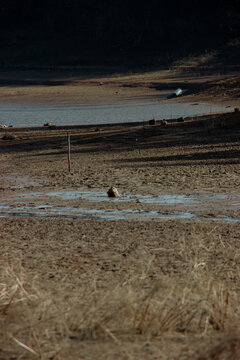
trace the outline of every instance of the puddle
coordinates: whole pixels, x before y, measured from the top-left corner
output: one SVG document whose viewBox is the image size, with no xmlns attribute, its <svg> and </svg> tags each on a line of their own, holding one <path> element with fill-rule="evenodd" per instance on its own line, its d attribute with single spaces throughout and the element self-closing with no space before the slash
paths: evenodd
<svg viewBox="0 0 240 360">
<path fill-rule="evenodd" d="M 28 217 L 47 218 L 52 217 L 56 218 L 58 217 L 70 219 L 87 220 L 96 220 L 100 219 L 107 220 L 140 220 L 163 219 L 168 220 L 185 219 L 187 220 L 192 219 L 239 222 L 240 221 L 240 217 L 235 217 L 222 216 L 216 217 L 212 216 L 204 217 L 191 213 L 163 214 L 156 211 L 135 210 L 129 209 L 125 210 L 109 209 L 92 209 L 64 207 L 54 208 L 49 205 L 41 205 L 36 207 L 26 206 L 0 205 L 0 217 Z"/>
<path fill-rule="evenodd" d="M 39 218 L 57 217 L 82 220 L 98 219 L 111 220 L 147 220 L 156 219 L 169 220 L 184 219 L 186 220 L 193 219 L 240 222 L 240 217 L 220 216 L 209 215 L 211 216 L 198 215 L 194 213 L 197 210 L 203 210 L 209 213 L 209 208 L 211 207 L 213 215 L 220 205 L 222 210 L 231 209 L 235 211 L 240 202 L 240 195 L 204 193 L 196 195 L 174 195 L 162 194 L 158 196 L 150 195 L 138 195 L 120 194 L 118 198 L 109 198 L 105 192 L 101 191 L 78 190 L 68 191 L 63 190 L 55 192 L 35 192 L 20 194 L 14 199 L 19 202 L 12 205 L 0 204 L 0 217 L 41 217 Z M 116 209 L 96 209 L 95 206 L 88 208 L 79 208 L 68 205 L 70 200 L 86 200 L 90 202 L 111 202 L 116 205 L 120 202 L 133 203 L 149 204 L 154 206 L 153 210 L 145 209 L 127 209 L 122 210 Z M 169 206 L 175 210 L 170 214 L 169 208 L 165 214 L 163 209 L 156 211 L 156 205 L 165 206 Z M 54 203 L 54 199 L 59 198 L 64 201 L 68 201 L 67 205 L 58 207 Z M 21 204 L 18 199 L 31 200 L 28 204 Z M 35 206 L 34 201 L 42 201 L 43 203 Z"/>
<path fill-rule="evenodd" d="M 196 219 L 230 221 L 239 222 L 240 218 L 236 217 L 236 218 L 225 216 L 213 217 L 215 216 L 201 216 L 191 213 L 186 212 L 182 213 L 172 214 L 163 214 L 157 211 L 134 210 L 130 209 L 125 210 L 109 209 L 88 209 L 82 208 L 60 207 L 53 207 L 50 205 L 42 205 L 34 207 L 32 206 L 28 206 L 0 205 L 0 216 L 5 217 L 41 217 L 45 218 L 50 217 L 60 217 L 72 219 L 85 219 L 90 220 L 90 219 L 121 220 L 129 220 L 134 219 L 149 220 L 154 218 L 159 219 Z"/>
<path fill-rule="evenodd" d="M 63 191 L 46 192 L 48 193 L 40 192 L 35 192 L 19 195 L 20 197 L 25 199 L 58 198 L 66 201 L 75 200 L 85 200 L 93 202 L 130 202 L 153 205 L 170 206 L 180 207 L 184 206 L 193 207 L 200 206 L 204 208 L 215 205 L 217 208 L 219 205 L 234 209 L 240 204 L 240 195 L 226 194 L 203 193 L 196 195 L 177 194 L 171 195 L 173 194 L 149 195 L 139 195 L 119 194 L 119 198 L 112 198 L 107 196 L 106 192 L 102 191 L 78 190 L 61 190 Z"/>
<path fill-rule="evenodd" d="M 196 198 L 186 195 L 165 195 L 167 194 L 157 196 L 151 195 L 136 195 L 120 194 L 118 198 L 111 198 L 107 196 L 106 192 L 94 191 L 77 191 L 63 191 L 43 193 L 44 192 L 36 192 L 20 195 L 21 197 L 29 199 L 33 199 L 51 197 L 55 197 L 60 198 L 64 200 L 73 200 L 82 199 L 90 201 L 99 202 L 107 201 L 130 202 L 138 202 L 146 204 L 172 205 L 181 204 L 193 204 L 197 202 Z"/>
</svg>

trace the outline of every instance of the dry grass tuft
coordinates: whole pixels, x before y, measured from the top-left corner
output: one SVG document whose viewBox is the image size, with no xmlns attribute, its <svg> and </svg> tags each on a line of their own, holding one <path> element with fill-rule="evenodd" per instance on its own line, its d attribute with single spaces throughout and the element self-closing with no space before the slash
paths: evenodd
<svg viewBox="0 0 240 360">
<path fill-rule="evenodd" d="M 27 288 L 25 286 L 25 276 L 23 272 L 23 268 L 19 265 L 17 270 L 12 266 L 1 266 L 0 289 L 0 313 L 6 314 L 10 306 L 13 306 L 19 303 L 26 302 L 29 304 L 36 300 L 37 296 L 36 292 L 32 291 L 34 287 L 31 288 L 32 293 L 29 293 Z"/>
<path fill-rule="evenodd" d="M 212 286 L 209 297 L 208 301 L 209 315 L 210 315 L 209 319 L 209 323 L 215 330 L 219 331 L 223 331 L 239 327 L 239 303 L 238 298 L 236 292 L 233 291 L 231 287 L 224 284 L 224 283 L 220 283 Z"/>
<path fill-rule="evenodd" d="M 0 330 L 2 345 L 10 342 L 17 353 L 21 350 L 42 359 L 43 354 L 51 354 L 53 349 L 55 354 L 57 348 L 54 339 L 56 335 L 54 329 L 58 321 L 59 313 L 55 307 L 54 301 L 46 294 L 35 287 L 35 279 L 25 275 L 24 270 L 20 263 L 16 265 L 2 265 L 0 269 L 0 320 L 2 331 Z M 2 346 L 2 351 L 10 351 L 7 349 Z"/>
<path fill-rule="evenodd" d="M 148 276 L 155 268 L 155 258 L 151 257 L 149 262 L 135 268 L 129 278 L 129 273 L 122 277 L 122 281 L 116 286 L 112 284 L 104 288 L 97 283 L 94 272 L 85 273 L 89 280 L 71 292 L 69 286 L 63 281 L 59 283 L 53 294 L 40 289 L 37 280 L 25 273 L 22 264 L 1 266 L 0 271 L 0 316 L 1 328 L 6 330 L 0 332 L 3 351 L 9 351 L 9 346 L 16 356 L 24 354 L 38 358 L 57 358 L 61 351 L 71 346 L 71 338 L 79 342 L 100 340 L 110 341 L 117 345 L 122 353 L 127 356 L 123 346 L 126 336 L 147 341 L 172 336 L 189 336 L 194 334 L 203 338 L 217 334 L 234 333 L 238 331 L 240 322 L 239 303 L 236 292 L 227 281 L 215 281 L 211 276 L 202 256 L 204 244 L 198 241 L 198 245 L 192 258 L 185 257 L 181 258 L 189 264 L 189 274 L 184 283 L 170 277 L 161 275 L 150 281 Z M 220 356 L 223 348 L 229 353 L 233 354 L 238 353 L 239 340 L 232 338 L 231 342 L 222 343 L 209 350 L 209 359 L 226 359 Z M 180 248 L 184 249 L 184 243 L 180 243 Z M 194 250 L 189 247 L 189 252 Z"/>
</svg>

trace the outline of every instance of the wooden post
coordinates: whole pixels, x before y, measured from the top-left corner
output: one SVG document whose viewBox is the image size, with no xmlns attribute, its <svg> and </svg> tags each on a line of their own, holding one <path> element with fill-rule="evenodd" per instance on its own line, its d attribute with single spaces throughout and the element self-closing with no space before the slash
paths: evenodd
<svg viewBox="0 0 240 360">
<path fill-rule="evenodd" d="M 71 134 L 67 133 L 68 145 L 68 170 L 70 174 L 71 170 L 71 155 L 70 157 L 71 153 L 70 155 L 71 149 L 70 139 L 70 135 Z"/>
</svg>

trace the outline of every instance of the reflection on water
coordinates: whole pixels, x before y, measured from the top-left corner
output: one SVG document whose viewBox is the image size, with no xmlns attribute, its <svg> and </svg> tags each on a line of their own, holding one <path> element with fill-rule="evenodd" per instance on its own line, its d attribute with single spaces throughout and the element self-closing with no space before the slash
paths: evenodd
<svg viewBox="0 0 240 360">
<path fill-rule="evenodd" d="M 41 126 L 45 123 L 50 122 L 55 125 L 73 125 L 96 124 L 116 123 L 146 121 L 153 118 L 160 120 L 166 118 L 175 118 L 207 113 L 225 111 L 222 107 L 218 106 L 182 104 L 178 103 L 156 102 L 156 103 L 111 105 L 97 106 L 65 106 L 27 105 L 7 103 L 0 103 L 0 119 L 1 124 L 17 126 Z"/>
</svg>

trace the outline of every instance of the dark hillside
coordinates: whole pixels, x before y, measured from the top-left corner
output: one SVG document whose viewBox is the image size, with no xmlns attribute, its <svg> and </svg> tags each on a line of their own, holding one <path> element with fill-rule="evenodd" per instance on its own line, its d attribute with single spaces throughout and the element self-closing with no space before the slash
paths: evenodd
<svg viewBox="0 0 240 360">
<path fill-rule="evenodd" d="M 221 48 L 230 41 L 239 39 L 240 29 L 240 2 L 236 0 L 225 1 L 221 0 L 205 2 L 197 0 L 187 1 L 132 0 L 126 3 L 121 0 L 104 0 L 100 1 L 78 0 L 19 0 L 0 1 L 0 38 L 1 42 L 0 59 L 2 66 L 25 65 L 75 65 L 103 63 L 107 64 L 132 63 L 141 65 L 150 64 L 153 59 L 158 59 L 160 64 L 166 65 L 177 59 L 187 56 Z M 228 58 L 237 61 L 234 56 Z"/>
</svg>

